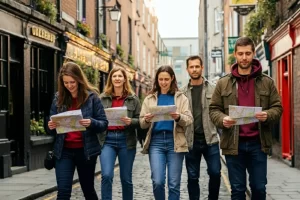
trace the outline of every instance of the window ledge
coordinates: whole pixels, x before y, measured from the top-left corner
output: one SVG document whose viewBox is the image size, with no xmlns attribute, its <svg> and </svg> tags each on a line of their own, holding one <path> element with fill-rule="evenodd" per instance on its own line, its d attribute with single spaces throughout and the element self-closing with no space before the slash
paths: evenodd
<svg viewBox="0 0 300 200">
<path fill-rule="evenodd" d="M 54 137 L 52 136 L 30 136 L 30 141 L 32 146 L 36 146 L 40 145 L 49 144 L 54 142 Z"/>
</svg>

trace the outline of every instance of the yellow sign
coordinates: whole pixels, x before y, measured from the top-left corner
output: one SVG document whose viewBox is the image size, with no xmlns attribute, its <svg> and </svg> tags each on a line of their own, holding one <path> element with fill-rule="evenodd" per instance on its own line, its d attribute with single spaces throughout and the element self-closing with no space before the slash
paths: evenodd
<svg viewBox="0 0 300 200">
<path fill-rule="evenodd" d="M 93 51 L 76 46 L 75 45 L 71 43 L 67 43 L 66 57 L 72 60 L 77 61 L 83 62 L 84 64 L 88 66 L 92 66 L 95 69 L 100 70 L 104 72 L 108 72 L 109 70 L 109 64 L 108 62 L 104 60 Z"/>
<path fill-rule="evenodd" d="M 252 6 L 257 4 L 257 0 L 231 0 L 230 2 L 230 6 Z"/>
<path fill-rule="evenodd" d="M 44 29 L 33 26 L 32 28 L 31 26 L 31 34 L 36 37 L 38 37 L 51 42 L 54 43 L 55 43 L 55 35 Z"/>
</svg>

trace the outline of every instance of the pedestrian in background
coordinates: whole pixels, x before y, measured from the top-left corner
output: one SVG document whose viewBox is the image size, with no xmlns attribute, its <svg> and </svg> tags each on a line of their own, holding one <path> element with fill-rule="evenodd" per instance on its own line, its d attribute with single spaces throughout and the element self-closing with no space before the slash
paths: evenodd
<svg viewBox="0 0 300 200">
<path fill-rule="evenodd" d="M 81 109 L 83 119 L 78 122 L 87 129 L 84 131 L 69 132 L 64 134 L 58 134 L 57 133 L 53 152 L 56 159 L 55 166 L 55 170 L 58 190 L 57 199 L 62 200 L 70 199 L 71 195 L 73 179 L 75 168 L 77 169 L 80 184 L 86 200 L 98 200 L 98 198 L 94 186 L 94 181 L 96 162 L 97 158 L 101 151 L 101 148 L 97 138 L 97 133 L 101 133 L 107 129 L 108 122 L 102 105 L 99 97 L 99 93 L 97 89 L 89 83 L 86 77 L 79 66 L 72 62 L 67 62 L 61 67 L 58 78 L 58 91 L 53 101 L 50 111 L 50 117 L 58 113 L 74 110 Z M 57 123 L 50 120 L 48 124 L 49 129 L 55 132 L 55 130 L 58 125 Z"/>
<path fill-rule="evenodd" d="M 186 130 L 186 136 L 188 136 L 188 145 L 190 149 L 189 153 L 185 155 L 186 166 L 188 177 L 188 191 L 190 200 L 200 200 L 200 188 L 199 184 L 200 170 L 200 165 L 202 154 L 207 164 L 207 172 L 209 176 L 209 182 L 208 187 L 209 191 L 208 196 L 208 200 L 218 200 L 221 177 L 221 169 L 219 145 L 219 139 L 215 125 L 211 121 L 209 115 L 209 105 L 215 86 L 210 83 L 206 78 L 202 76 L 203 64 L 202 60 L 198 55 L 189 57 L 186 61 L 187 71 L 190 77 L 190 81 L 182 90 L 188 98 L 193 116 L 194 122 Z"/>
<path fill-rule="evenodd" d="M 101 194 L 102 200 L 112 200 L 112 186 L 114 174 L 114 167 L 117 156 L 119 161 L 121 185 L 122 183 L 122 194 L 123 200 L 133 200 L 132 168 L 136 153 L 137 137 L 136 133 L 138 128 L 140 128 L 139 121 L 139 117 L 141 106 L 138 97 L 134 94 L 125 70 L 123 68 L 115 67 L 110 71 L 104 91 L 100 96 L 102 102 L 105 108 L 121 107 L 126 106 L 127 108 L 127 117 L 119 118 L 124 122 L 125 126 L 111 126 L 109 125 L 106 133 L 100 135 L 100 142 L 103 146 L 101 156 L 100 154 L 101 174 L 102 178 L 101 185 Z"/>
<path fill-rule="evenodd" d="M 211 101 L 210 108 L 209 106 L 211 119 L 216 126 L 223 129 L 220 145 L 225 156 L 227 165 L 232 192 L 231 193 L 232 200 L 241 200 L 246 199 L 245 190 L 246 192 L 246 169 L 249 174 L 249 180 L 251 191 L 251 200 L 266 200 L 267 170 L 267 155 L 270 151 L 272 146 L 272 135 L 270 127 L 274 123 L 278 122 L 282 113 L 282 107 L 279 95 L 273 80 L 262 72 L 262 67 L 259 61 L 254 59 L 255 53 L 255 48 L 254 43 L 249 37 L 241 37 L 236 41 L 234 55 L 236 59 L 236 63 L 231 67 L 231 73 L 221 78 L 218 82 Z M 262 107 L 262 111 L 254 114 L 258 122 L 254 123 L 239 125 L 235 125 L 236 121 L 229 117 L 229 105 L 247 106 L 254 107 Z"/>
<path fill-rule="evenodd" d="M 156 73 L 153 87 L 148 96 L 144 99 L 140 119 L 141 128 L 145 129 L 149 128 L 143 148 L 143 153 L 149 153 L 149 158 L 150 162 L 152 183 L 154 196 L 156 200 L 165 200 L 165 187 L 166 167 L 167 169 L 169 200 L 180 200 L 180 186 L 182 170 L 182 166 L 185 152 L 188 152 L 188 147 L 185 132 L 186 127 L 192 123 L 193 119 L 190 109 L 188 99 L 182 92 L 178 91 L 177 81 L 173 69 L 169 66 L 161 66 Z M 150 113 L 149 107 L 154 106 L 164 106 L 167 105 L 176 105 L 176 112 L 169 113 L 173 120 L 171 121 L 167 121 L 151 122 L 154 115 Z"/>
</svg>

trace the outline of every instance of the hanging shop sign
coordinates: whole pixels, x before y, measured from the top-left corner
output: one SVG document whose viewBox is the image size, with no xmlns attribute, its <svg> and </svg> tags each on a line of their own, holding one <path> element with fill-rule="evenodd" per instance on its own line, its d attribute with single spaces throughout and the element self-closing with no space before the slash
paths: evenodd
<svg viewBox="0 0 300 200">
<path fill-rule="evenodd" d="M 218 58 L 222 57 L 222 50 L 218 49 L 215 49 L 211 50 L 211 57 L 214 58 Z"/>
<path fill-rule="evenodd" d="M 67 42 L 66 56 L 67 58 L 72 60 L 81 62 L 88 66 L 92 66 L 95 70 L 96 69 L 100 70 L 104 72 L 108 72 L 109 70 L 109 63 L 102 58 L 95 52 L 88 49 L 86 49 L 82 47 L 80 47 L 69 42 L 68 44 Z"/>
<path fill-rule="evenodd" d="M 32 26 L 31 29 L 31 35 L 32 35 L 39 38 L 46 40 L 52 43 L 55 43 L 55 39 L 56 39 L 55 35 L 46 30 L 45 29 L 34 26 Z"/>
<path fill-rule="evenodd" d="M 230 0 L 230 4 L 228 4 L 232 7 L 239 6 L 255 6 L 257 4 L 257 0 Z"/>
</svg>

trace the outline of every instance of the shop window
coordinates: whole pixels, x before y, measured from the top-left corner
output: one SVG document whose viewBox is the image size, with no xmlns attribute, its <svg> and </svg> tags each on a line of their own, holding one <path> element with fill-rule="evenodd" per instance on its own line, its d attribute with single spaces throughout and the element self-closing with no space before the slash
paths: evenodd
<svg viewBox="0 0 300 200">
<path fill-rule="evenodd" d="M 2 35 L 0 35 L 0 110 L 8 110 L 8 68 L 8 36 Z"/>
<path fill-rule="evenodd" d="M 31 119 L 39 120 L 47 118 L 49 114 L 49 110 L 51 105 L 54 92 L 54 74 L 53 76 L 54 70 L 54 52 L 50 50 L 33 46 L 31 49 L 31 66 L 30 70 L 31 72 L 30 83 L 31 89 L 30 93 L 31 97 Z"/>
</svg>

